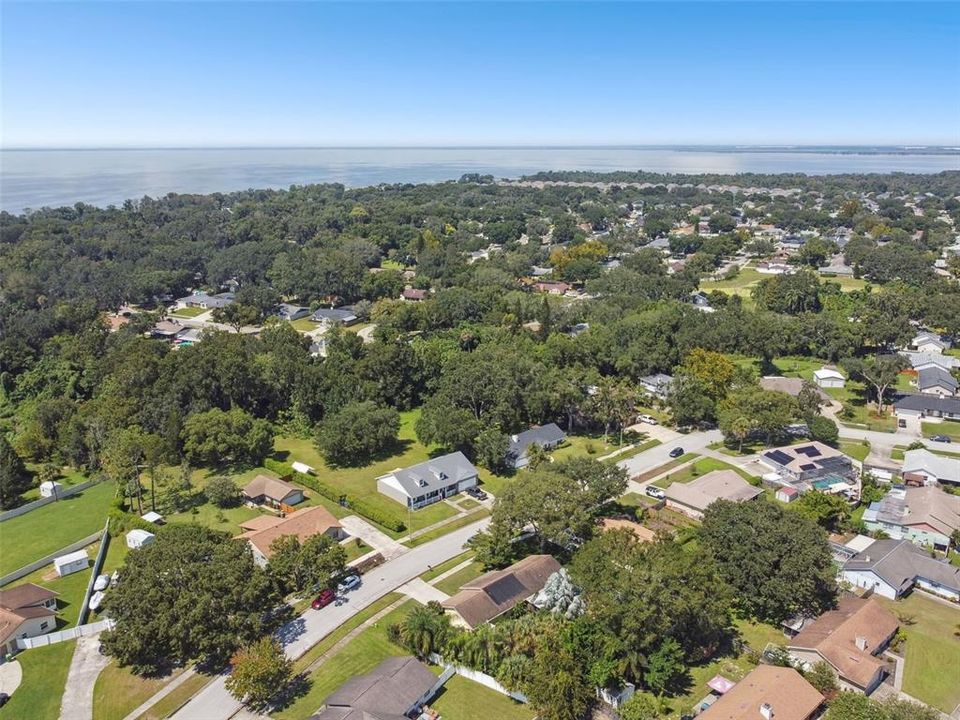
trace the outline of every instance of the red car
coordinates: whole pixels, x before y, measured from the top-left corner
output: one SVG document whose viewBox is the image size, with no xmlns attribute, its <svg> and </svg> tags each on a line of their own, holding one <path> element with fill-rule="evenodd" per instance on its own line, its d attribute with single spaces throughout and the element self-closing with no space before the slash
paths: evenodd
<svg viewBox="0 0 960 720">
<path fill-rule="evenodd" d="M 312 609 L 318 610 L 332 603 L 335 599 L 335 593 L 329 589 L 325 589 L 319 594 L 311 604 Z"/>
</svg>

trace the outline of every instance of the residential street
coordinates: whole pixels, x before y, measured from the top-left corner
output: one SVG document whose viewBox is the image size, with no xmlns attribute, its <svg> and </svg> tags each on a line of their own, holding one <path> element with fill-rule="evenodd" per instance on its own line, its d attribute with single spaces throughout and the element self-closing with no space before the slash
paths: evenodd
<svg viewBox="0 0 960 720">
<path fill-rule="evenodd" d="M 329 606 L 319 611 L 307 610 L 304 614 L 288 624 L 278 634 L 290 658 L 297 658 L 352 616 L 383 596 L 435 566 L 459 554 L 467 540 L 485 527 L 490 520 L 486 518 L 413 549 L 380 566 L 364 576 L 362 585 L 348 594 L 342 604 Z M 178 720 L 227 720 L 241 709 L 241 705 L 225 689 L 225 676 L 211 683 L 173 716 Z"/>
<path fill-rule="evenodd" d="M 685 452 L 701 452 L 709 445 L 722 440 L 722 435 L 718 429 L 706 432 L 692 432 L 688 434 L 673 433 L 677 439 L 666 440 L 661 444 L 639 454 L 619 462 L 618 465 L 626 469 L 629 476 L 633 477 L 653 468 L 671 461 L 670 451 L 677 447 L 682 447 Z"/>
</svg>

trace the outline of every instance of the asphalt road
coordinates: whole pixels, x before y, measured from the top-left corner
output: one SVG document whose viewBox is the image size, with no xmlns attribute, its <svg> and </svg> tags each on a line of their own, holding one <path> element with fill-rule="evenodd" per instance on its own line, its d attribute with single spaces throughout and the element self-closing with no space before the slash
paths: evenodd
<svg viewBox="0 0 960 720">
<path fill-rule="evenodd" d="M 282 628 L 278 633 L 289 658 L 295 659 L 336 629 L 348 619 L 375 601 L 429 569 L 461 553 L 467 540 L 487 525 L 490 519 L 484 519 L 410 550 L 366 574 L 360 587 L 348 593 L 341 604 L 328 606 L 318 611 L 309 610 Z M 243 708 L 225 689 L 225 675 L 208 685 L 173 716 L 177 720 L 227 720 Z"/>
<path fill-rule="evenodd" d="M 619 462 L 619 466 L 625 468 L 631 478 L 658 466 L 674 460 L 668 454 L 677 447 L 683 448 L 684 452 L 699 452 L 711 444 L 722 440 L 722 435 L 718 429 L 706 432 L 694 432 L 684 435 L 680 435 L 676 438 Z"/>
</svg>

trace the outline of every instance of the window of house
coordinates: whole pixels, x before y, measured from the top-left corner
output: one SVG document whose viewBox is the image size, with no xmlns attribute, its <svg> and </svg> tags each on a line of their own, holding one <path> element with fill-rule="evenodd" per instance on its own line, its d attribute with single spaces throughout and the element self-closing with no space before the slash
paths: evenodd
<svg viewBox="0 0 960 720">
<path fill-rule="evenodd" d="M 45 621 L 41 623 L 40 628 L 42 630 L 46 630 L 49 624 L 48 621 Z"/>
</svg>

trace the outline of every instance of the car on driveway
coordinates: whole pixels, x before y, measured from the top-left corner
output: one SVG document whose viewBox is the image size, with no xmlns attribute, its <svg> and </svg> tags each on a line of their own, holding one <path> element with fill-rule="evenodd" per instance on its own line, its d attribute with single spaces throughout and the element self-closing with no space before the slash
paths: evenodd
<svg viewBox="0 0 960 720">
<path fill-rule="evenodd" d="M 484 500 L 488 497 L 487 493 L 474 486 L 466 489 L 465 492 L 470 496 L 478 500 Z"/>
<path fill-rule="evenodd" d="M 355 574 L 351 574 L 341 580 L 337 587 L 337 592 L 341 594 L 345 593 L 357 587 L 361 584 L 360 576 Z"/>
<path fill-rule="evenodd" d="M 336 598 L 335 593 L 329 589 L 324 589 L 313 601 L 311 604 L 311 609 L 318 610 L 332 603 Z"/>
<path fill-rule="evenodd" d="M 653 498 L 660 500 L 661 499 L 665 499 L 666 495 L 664 490 L 658 487 L 650 485 L 646 489 L 646 495 Z"/>
<path fill-rule="evenodd" d="M 645 414 L 641 414 L 638 418 L 640 422 L 652 425 L 659 425 L 658 421 L 653 416 Z"/>
<path fill-rule="evenodd" d="M 951 443 L 952 439 L 946 435 L 935 435 L 930 439 L 935 442 L 946 443 Z"/>
<path fill-rule="evenodd" d="M 669 456 L 672 458 L 678 458 L 684 454 L 684 451 L 682 447 L 676 447 L 669 452 Z"/>
</svg>

